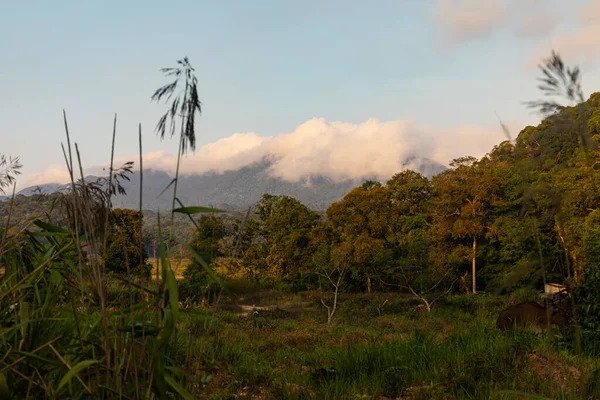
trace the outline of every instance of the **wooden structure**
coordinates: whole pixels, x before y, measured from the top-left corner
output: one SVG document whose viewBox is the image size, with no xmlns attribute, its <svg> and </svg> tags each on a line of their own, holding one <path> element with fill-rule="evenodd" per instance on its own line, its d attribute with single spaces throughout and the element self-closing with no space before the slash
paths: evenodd
<svg viewBox="0 0 600 400">
<path fill-rule="evenodd" d="M 556 283 L 546 283 L 545 286 L 545 295 L 547 296 L 551 296 L 566 290 L 566 286 Z"/>
</svg>

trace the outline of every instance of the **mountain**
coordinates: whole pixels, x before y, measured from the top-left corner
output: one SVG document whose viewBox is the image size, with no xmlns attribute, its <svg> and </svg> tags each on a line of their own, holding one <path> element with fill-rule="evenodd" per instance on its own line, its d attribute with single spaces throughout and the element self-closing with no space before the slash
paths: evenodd
<svg viewBox="0 0 600 400">
<path fill-rule="evenodd" d="M 19 195 L 30 196 L 36 194 L 49 194 L 57 192 L 62 190 L 68 187 L 69 185 L 60 184 L 54 183 L 47 183 L 49 184 L 44 184 L 31 186 L 21 190 L 16 194 Z"/>
<path fill-rule="evenodd" d="M 277 195 L 288 195 L 296 198 L 313 209 L 324 210 L 333 202 L 342 198 L 344 194 L 368 179 L 377 180 L 372 176 L 365 176 L 359 179 L 351 179 L 340 182 L 335 182 L 325 176 L 311 176 L 297 182 L 290 182 L 270 175 L 268 171 L 273 162 L 266 158 L 260 162 L 235 170 L 221 173 L 211 172 L 202 174 L 181 176 L 178 186 L 178 197 L 184 205 L 193 205 L 212 206 L 229 210 L 239 210 L 255 204 L 265 193 Z M 144 170 L 143 181 L 143 208 L 149 210 L 170 209 L 172 200 L 172 187 L 169 186 L 173 178 L 163 170 Z M 140 180 L 139 173 L 135 172 L 130 176 L 130 181 L 121 182 L 127 193 L 127 196 L 116 196 L 113 201 L 114 207 L 129 208 L 139 208 L 139 190 Z M 444 166 L 426 159 L 412 157 L 405 160 L 404 165 L 418 165 L 418 171 L 427 176 L 432 176 L 444 170 Z M 40 186 L 41 193 L 51 193 L 69 188 L 70 185 L 46 184 Z M 27 196 L 37 193 L 35 187 L 29 187 L 17 193 Z M 86 180 L 92 180 L 96 177 L 86 177 Z"/>
</svg>

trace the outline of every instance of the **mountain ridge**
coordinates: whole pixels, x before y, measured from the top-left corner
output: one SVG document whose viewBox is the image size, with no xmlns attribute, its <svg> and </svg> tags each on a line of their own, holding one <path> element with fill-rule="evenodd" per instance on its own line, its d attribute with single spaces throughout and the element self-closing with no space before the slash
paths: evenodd
<svg viewBox="0 0 600 400">
<path fill-rule="evenodd" d="M 233 170 L 220 172 L 212 171 L 199 174 L 191 174 L 181 175 L 178 187 L 178 197 L 184 205 L 198 205 L 218 207 L 229 210 L 239 210 L 253 205 L 266 193 L 277 195 L 288 195 L 296 198 L 310 207 L 319 210 L 324 210 L 332 203 L 342 198 L 346 193 L 366 180 L 380 180 L 375 176 L 366 174 L 360 178 L 348 179 L 337 182 L 323 175 L 312 175 L 295 182 L 285 180 L 271 175 L 270 170 L 274 160 L 266 158 L 261 161 Z M 169 186 L 173 179 L 166 171 L 158 169 L 145 169 L 143 177 L 143 208 L 152 211 L 170 209 L 172 201 L 172 190 Z M 129 177 L 129 181 L 121 181 L 127 193 L 125 196 L 116 196 L 113 201 L 114 207 L 129 208 L 139 208 L 139 172 L 135 171 Z M 443 165 L 426 159 L 414 156 L 405 159 L 403 166 L 416 165 L 418 172 L 430 177 L 446 169 Z M 27 196 L 39 193 L 49 194 L 70 189 L 70 184 L 47 183 L 21 189 L 17 194 Z M 88 175 L 85 181 L 96 180 L 96 176 Z"/>
</svg>

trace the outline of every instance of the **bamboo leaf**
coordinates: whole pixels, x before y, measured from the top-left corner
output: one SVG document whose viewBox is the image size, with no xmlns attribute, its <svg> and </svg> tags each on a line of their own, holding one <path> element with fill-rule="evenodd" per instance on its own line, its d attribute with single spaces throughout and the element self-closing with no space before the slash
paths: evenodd
<svg viewBox="0 0 600 400">
<path fill-rule="evenodd" d="M 177 282 L 173 270 L 169 269 L 166 272 L 166 278 L 167 276 L 166 284 L 169 297 L 169 301 L 173 315 L 173 319 L 177 320 L 179 308 L 178 297 L 178 293 Z"/>
<path fill-rule="evenodd" d="M 222 213 L 225 211 L 218 209 L 209 207 L 195 206 L 190 206 L 188 207 L 182 207 L 174 209 L 173 208 L 173 212 L 184 214 L 188 214 L 213 213 Z"/>
<path fill-rule="evenodd" d="M 80 362 L 75 365 L 64 375 L 59 384 L 57 391 L 60 391 L 66 384 L 70 383 L 73 378 L 82 371 L 86 369 L 92 365 L 99 363 L 97 360 L 85 360 Z"/>
<path fill-rule="evenodd" d="M 165 379 L 168 384 L 184 399 L 187 400 L 193 400 L 193 396 L 184 388 L 172 377 L 168 375 L 165 375 Z"/>
<path fill-rule="evenodd" d="M 63 234 L 70 235 L 69 231 L 63 228 L 45 222 L 40 220 L 35 220 L 34 223 L 37 226 L 49 232 L 51 232 Z"/>
<path fill-rule="evenodd" d="M 12 399 L 5 375 L 2 373 L 0 373 L 0 400 L 8 400 Z"/>
<path fill-rule="evenodd" d="M 193 248 L 193 247 L 188 244 L 186 244 L 186 248 L 190 251 L 190 253 L 194 259 L 195 260 L 200 264 L 201 264 L 206 271 L 212 279 L 220 285 L 222 285 L 222 283 L 220 279 L 214 272 L 210 267 L 204 260 Z"/>
<path fill-rule="evenodd" d="M 65 233 L 61 233 L 45 231 L 41 231 L 37 232 L 30 232 L 26 233 L 30 236 L 37 237 L 48 237 L 65 236 L 69 236 L 69 234 Z"/>
<path fill-rule="evenodd" d="M 158 199 L 163 194 L 176 182 L 177 178 L 174 178 L 166 187 L 157 197 Z M 164 129 L 163 130 L 164 132 Z M 163 134 L 164 136 L 164 133 Z"/>
<path fill-rule="evenodd" d="M 27 335 L 27 329 L 30 317 L 30 312 L 29 303 L 25 301 L 21 301 L 20 308 L 21 333 L 22 340 L 21 341 L 20 348 L 26 339 Z"/>
<path fill-rule="evenodd" d="M 159 240 L 159 253 L 161 261 L 161 275 L 163 285 L 166 281 L 166 270 L 169 269 L 168 261 L 166 255 L 161 226 L 160 211 L 157 215 L 158 222 Z"/>
</svg>

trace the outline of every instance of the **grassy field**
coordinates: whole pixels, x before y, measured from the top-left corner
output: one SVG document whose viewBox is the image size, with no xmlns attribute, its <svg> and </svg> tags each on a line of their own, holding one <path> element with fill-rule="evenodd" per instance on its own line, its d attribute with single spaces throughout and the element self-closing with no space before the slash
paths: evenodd
<svg viewBox="0 0 600 400">
<path fill-rule="evenodd" d="M 188 314 L 183 321 L 177 339 L 177 353 L 181 360 L 192 360 L 199 373 L 211 376 L 201 387 L 202 398 L 221 399 L 247 398 L 257 399 L 485 399 L 550 398 L 554 399 L 599 398 L 596 394 L 584 394 L 593 389 L 591 374 L 599 364 L 595 359 L 575 356 L 562 341 L 560 334 L 540 335 L 530 332 L 503 334 L 494 327 L 498 311 L 512 299 L 479 295 L 475 298 L 462 296 L 450 298 L 429 313 L 419 310 L 413 299 L 398 294 L 345 295 L 332 324 L 326 324 L 326 311 L 320 303 L 320 296 L 316 291 L 294 295 L 273 291 L 225 297 L 218 311 Z M 382 311 L 377 307 L 388 300 Z M 526 394 L 541 396 L 529 398 Z"/>
<path fill-rule="evenodd" d="M 171 266 L 174 272 L 177 279 L 179 280 L 183 279 L 183 274 L 186 268 L 192 261 L 188 258 L 174 258 L 171 262 Z M 160 262 L 154 257 L 149 257 L 148 262 L 152 267 L 151 273 L 151 277 L 154 279 L 161 274 Z"/>
</svg>

